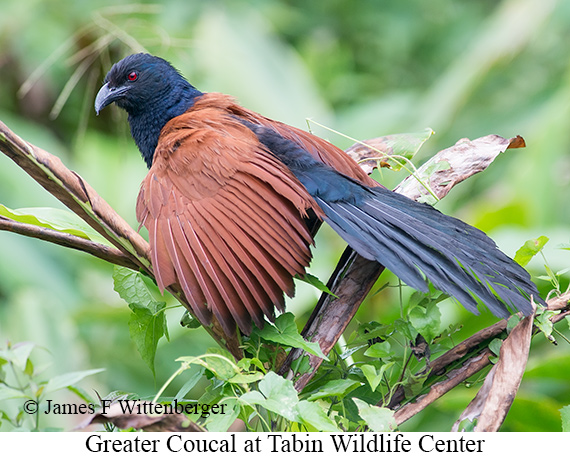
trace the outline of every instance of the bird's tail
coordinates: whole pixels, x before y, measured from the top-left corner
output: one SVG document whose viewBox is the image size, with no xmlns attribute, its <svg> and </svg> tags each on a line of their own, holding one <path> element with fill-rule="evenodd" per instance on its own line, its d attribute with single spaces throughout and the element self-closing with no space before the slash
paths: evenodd
<svg viewBox="0 0 570 457">
<path fill-rule="evenodd" d="M 509 308 L 520 311 L 527 315 L 532 312 L 530 296 L 537 302 L 542 303 L 535 285 L 531 282 L 529 274 L 520 266 L 498 249 L 495 243 L 483 232 L 457 219 L 443 214 L 429 205 L 416 202 L 404 196 L 381 187 L 367 188 L 366 195 L 358 201 L 332 200 L 313 195 L 325 215 L 325 219 L 348 244 L 363 257 L 380 262 L 410 286 L 421 291 L 428 291 L 425 278 L 429 279 L 435 287 L 457 299 L 469 310 L 477 314 L 478 299 L 498 317 L 509 317 Z"/>
</svg>

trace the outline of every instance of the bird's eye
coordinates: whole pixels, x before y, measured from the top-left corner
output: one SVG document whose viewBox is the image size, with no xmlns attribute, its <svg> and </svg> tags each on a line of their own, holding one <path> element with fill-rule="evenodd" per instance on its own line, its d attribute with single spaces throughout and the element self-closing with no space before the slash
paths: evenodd
<svg viewBox="0 0 570 457">
<path fill-rule="evenodd" d="M 127 77 L 129 81 L 133 82 L 137 80 L 138 76 L 138 73 L 135 71 L 133 71 L 129 73 Z"/>
</svg>

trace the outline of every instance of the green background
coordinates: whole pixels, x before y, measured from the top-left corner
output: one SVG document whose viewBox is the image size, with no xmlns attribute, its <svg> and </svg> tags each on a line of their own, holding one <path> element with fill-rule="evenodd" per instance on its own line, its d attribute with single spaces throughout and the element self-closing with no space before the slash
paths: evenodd
<svg viewBox="0 0 570 457">
<path fill-rule="evenodd" d="M 96 117 L 92 107 L 95 94 L 111 63 L 134 51 L 146 50 L 170 60 L 199 90 L 231 93 L 245 106 L 263 114 L 305 129 L 309 118 L 354 138 L 365 139 L 392 133 L 415 132 L 430 126 L 437 133 L 421 149 L 416 164 L 464 137 L 474 138 L 493 133 L 506 137 L 523 135 L 528 148 L 506 152 L 484 173 L 469 179 L 438 204 L 438 208 L 486 231 L 511 257 L 527 239 L 545 235 L 551 238 L 543 253 L 555 272 L 570 266 L 570 253 L 558 247 L 570 240 L 570 155 L 568 151 L 570 95 L 570 2 L 552 0 L 468 1 L 435 0 L 221 1 L 166 1 L 160 4 L 78 0 L 6 1 L 0 15 L 0 119 L 22 137 L 56 155 L 88 181 L 132 226 L 137 227 L 134 210 L 138 187 L 147 170 L 130 138 L 125 115 L 114 108 Z M 80 384 L 84 389 L 104 395 L 116 389 L 151 396 L 177 368 L 176 356 L 201 354 L 214 342 L 201 330 L 185 330 L 177 324 L 183 312 L 179 307 L 168 312 L 171 341 L 160 344 L 156 362 L 156 380 L 139 356 L 128 334 L 129 309 L 113 290 L 112 267 L 87 255 L 0 231 L 0 345 L 30 340 L 46 349 L 36 351 L 36 365 L 45 365 L 46 376 L 93 368 L 107 369 Z M 555 347 L 539 335 L 535 338 L 523 384 L 502 430 L 518 431 L 560 431 L 560 408 L 570 403 L 570 354 L 566 341 Z M 0 203 L 12 208 L 60 205 L 5 156 L 0 156 Z M 402 427 L 406 430 L 448 430 L 475 393 L 476 387 L 460 387 Z M 319 234 L 311 272 L 326 281 L 344 244 L 328 229 Z M 360 322 L 392 317 L 398 313 L 397 290 L 387 289 L 366 301 L 357 317 Z M 462 338 L 495 321 L 488 312 L 476 318 L 451 302 L 441 305 L 446 323 L 462 323 Z M 287 306 L 302 319 L 314 305 L 318 292 L 301 283 L 296 298 Z M 312 131 L 346 149 L 352 141 L 311 124 Z M 379 179 L 391 188 L 405 176 L 384 170 Z M 544 260 L 539 256 L 529 265 L 533 275 L 544 275 Z M 49 417 L 46 425 L 72 427 L 68 420 Z M 545 297 L 551 287 L 547 281 L 536 279 Z"/>
</svg>

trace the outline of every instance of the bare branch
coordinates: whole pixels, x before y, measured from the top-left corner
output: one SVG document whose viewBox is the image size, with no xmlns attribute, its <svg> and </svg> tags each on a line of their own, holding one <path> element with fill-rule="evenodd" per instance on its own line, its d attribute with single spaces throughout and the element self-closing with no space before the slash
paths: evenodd
<svg viewBox="0 0 570 457">
<path fill-rule="evenodd" d="M 81 177 L 64 166 L 60 159 L 35 146 L 24 141 L 13 132 L 4 124 L 0 121 L 0 149 L 35 180 L 53 195 L 126 255 L 131 257 L 134 262 L 149 273 L 151 272 L 148 243 L 119 216 Z"/>
<path fill-rule="evenodd" d="M 81 237 L 51 229 L 30 224 L 15 221 L 0 215 L 0 230 L 7 231 L 50 242 L 62 246 L 85 252 L 108 262 L 135 270 L 138 270 L 138 265 L 132 261 L 131 257 L 124 254 L 119 250 Z"/>
<path fill-rule="evenodd" d="M 490 364 L 490 359 L 493 355 L 489 349 L 485 349 L 466 361 L 463 365 L 449 373 L 447 377 L 443 380 L 434 384 L 426 395 L 419 397 L 415 402 L 409 403 L 397 410 L 394 416 L 395 421 L 399 425 L 411 418 L 458 385 Z"/>
</svg>

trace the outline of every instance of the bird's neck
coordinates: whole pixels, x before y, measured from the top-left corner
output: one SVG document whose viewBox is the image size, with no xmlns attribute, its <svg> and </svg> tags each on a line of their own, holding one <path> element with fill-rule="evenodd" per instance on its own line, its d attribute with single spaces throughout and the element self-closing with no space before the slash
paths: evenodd
<svg viewBox="0 0 570 457">
<path fill-rule="evenodd" d="M 182 114 L 192 107 L 196 98 L 203 94 L 188 83 L 186 83 L 172 91 L 165 97 L 157 97 L 153 103 L 147 104 L 146 109 L 135 112 L 129 112 L 128 119 L 132 136 L 139 149 L 149 169 L 151 167 L 161 130 L 168 121 Z"/>
</svg>

